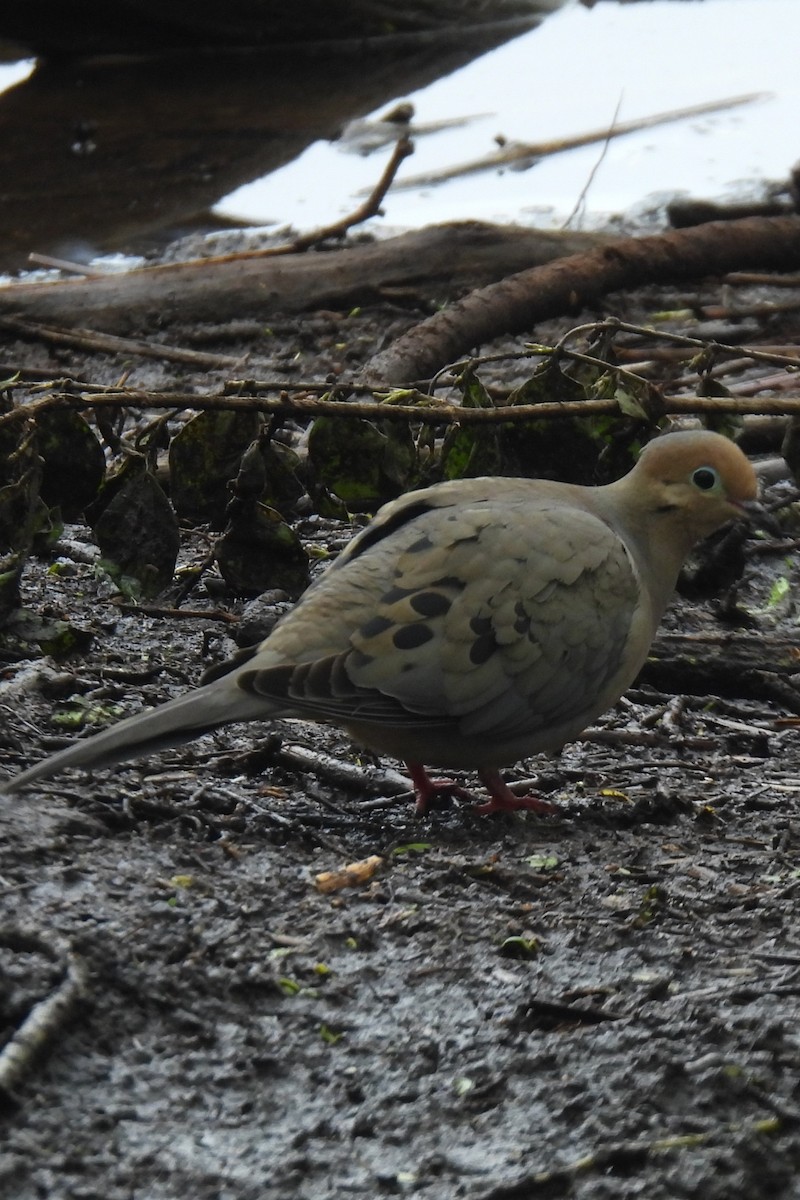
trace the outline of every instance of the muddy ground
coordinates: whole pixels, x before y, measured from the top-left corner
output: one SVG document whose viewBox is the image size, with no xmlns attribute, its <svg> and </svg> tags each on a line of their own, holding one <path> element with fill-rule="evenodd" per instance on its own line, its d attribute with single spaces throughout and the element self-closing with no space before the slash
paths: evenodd
<svg viewBox="0 0 800 1200">
<path fill-rule="evenodd" d="M 793 708 L 753 696 L 743 680 L 741 694 L 676 696 L 640 686 L 600 722 L 599 731 L 553 759 L 521 764 L 511 777 L 539 776 L 541 792 L 562 805 L 559 816 L 478 816 L 462 802 L 419 818 L 382 771 L 338 733 L 304 725 L 233 728 L 147 762 L 90 778 L 74 773 L 0 808 L 0 1034 L 8 1039 L 40 1002 L 64 987 L 72 997 L 45 1050 L 25 1065 L 0 1111 L 0 1196 L 22 1200 L 317 1200 L 398 1195 L 438 1200 L 509 1200 L 513 1197 L 770 1198 L 800 1196 L 800 935 L 800 731 L 787 720 Z M 219 610 L 239 613 L 243 604 L 211 580 L 190 597 L 191 618 L 146 615 L 121 608 L 110 580 L 94 571 L 88 531 L 70 527 L 49 559 L 32 560 L 24 580 L 24 601 L 36 614 L 66 617 L 91 636 L 91 646 L 65 661 L 8 661 L 0 687 L 3 771 L 14 771 L 65 740 L 51 717 L 71 694 L 134 711 L 185 688 L 233 646 Z M 169 330 L 165 340 L 249 355 L 249 373 L 316 378 L 359 362 L 416 318 L 414 312 L 384 309 L 274 322 L 269 340 L 243 330 Z M 738 599 L 758 637 L 797 634 L 797 565 L 788 553 L 750 555 Z M 123 359 L 8 340 L 2 362 L 111 384 L 128 366 Z M 211 388 L 215 376 L 142 360 L 131 365 L 130 386 Z M 724 632 L 713 600 L 680 600 L 667 617 L 669 628 Z M 314 877 L 375 855 L 384 860 L 374 876 L 357 887 L 324 895 Z M 361 768 L 356 783 L 343 784 L 325 762 L 312 772 L 290 748 L 302 747 Z M 304 539 L 340 546 L 343 530 L 308 519 L 298 525 Z M 208 538 L 186 531 L 185 561 L 204 555 Z M 777 577 L 790 585 L 778 604 L 767 603 Z M 625 317 L 627 300 L 608 307 Z"/>
</svg>

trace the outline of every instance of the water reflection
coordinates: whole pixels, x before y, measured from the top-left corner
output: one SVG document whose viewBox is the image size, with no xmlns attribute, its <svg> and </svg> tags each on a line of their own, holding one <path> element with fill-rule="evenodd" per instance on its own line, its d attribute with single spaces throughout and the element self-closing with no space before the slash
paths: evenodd
<svg viewBox="0 0 800 1200">
<path fill-rule="evenodd" d="M 201 221 L 219 225 L 207 212 L 216 201 L 239 186 L 290 161 L 314 140 L 335 138 L 345 122 L 444 75 L 538 22 L 532 18 L 458 30 L 457 46 L 452 30 L 430 33 L 423 39 L 413 35 L 286 47 L 278 51 L 197 51 L 127 59 L 40 64 L 30 77 L 0 96 L 0 139 L 4 148 L 4 177 L 0 192 L 0 270 L 23 268 L 31 251 L 84 259 L 93 252 L 145 246 L 159 231 L 187 229 Z"/>
</svg>

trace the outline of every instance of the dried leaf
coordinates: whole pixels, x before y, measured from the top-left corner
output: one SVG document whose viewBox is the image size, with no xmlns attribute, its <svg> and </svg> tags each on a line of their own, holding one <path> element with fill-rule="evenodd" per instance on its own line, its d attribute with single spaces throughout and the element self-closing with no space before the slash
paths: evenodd
<svg viewBox="0 0 800 1200">
<path fill-rule="evenodd" d="M 383 864 L 384 860 L 381 856 L 373 855 L 364 860 L 352 863 L 337 871 L 322 872 L 315 877 L 315 885 L 320 892 L 327 894 L 349 887 L 358 886 L 369 881 Z"/>
</svg>

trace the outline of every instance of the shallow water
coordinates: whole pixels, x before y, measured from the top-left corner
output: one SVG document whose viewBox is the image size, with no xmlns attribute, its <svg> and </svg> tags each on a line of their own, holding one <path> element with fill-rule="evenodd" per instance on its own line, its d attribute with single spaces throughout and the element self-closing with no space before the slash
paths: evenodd
<svg viewBox="0 0 800 1200">
<path fill-rule="evenodd" d="M 595 145 L 553 156 L 528 171 L 485 172 L 431 188 L 391 193 L 384 205 L 386 224 L 409 227 L 434 221 L 471 218 L 558 226 L 574 209 L 587 185 L 585 208 L 592 215 L 624 212 L 652 193 L 684 191 L 702 198 L 734 192 L 738 181 L 784 179 L 799 154 L 795 133 L 800 96 L 796 49 L 800 41 L 800 4 L 793 0 L 654 0 L 648 3 L 620 4 L 603 0 L 590 10 L 575 1 L 548 17 L 542 25 L 445 78 L 404 98 L 413 101 L 419 122 L 490 111 L 466 127 L 418 140 L 415 155 L 401 167 L 400 177 L 434 170 L 491 152 L 498 132 L 513 140 L 537 143 L 664 111 L 748 93 L 770 93 L 752 104 L 618 138 L 604 148 Z M 352 208 L 357 191 L 374 183 L 387 151 L 365 159 L 341 154 L 333 143 L 317 143 L 289 166 L 224 198 L 217 210 L 256 223 L 269 219 L 311 227 Z"/>
<path fill-rule="evenodd" d="M 435 186 L 391 191 L 371 227 L 388 230 L 468 218 L 556 227 L 568 220 L 590 226 L 636 210 L 659 220 L 664 199 L 680 191 L 702 199 L 754 191 L 761 181 L 785 180 L 798 152 L 794 136 L 800 89 L 795 59 L 800 37 L 800 4 L 795 0 L 651 0 L 645 4 L 600 0 L 591 8 L 570 0 L 539 26 L 435 80 L 450 63 L 444 48 L 421 65 L 419 90 L 401 96 L 396 85 L 411 78 L 410 63 L 400 55 L 358 67 L 345 85 L 338 62 L 255 61 L 194 53 L 177 62 L 76 66 L 67 74 L 41 69 L 0 103 L 7 175 L 0 203 L 0 268 L 20 268 L 32 250 L 82 260 L 114 250 L 144 252 L 184 230 L 213 228 L 216 222 L 314 229 L 352 211 L 383 170 L 389 148 L 364 157 L 348 152 L 335 135 L 349 116 L 385 113 L 395 99 L 412 101 L 420 123 L 480 114 L 461 127 L 417 138 L 415 154 L 401 166 L 399 178 L 440 170 L 494 151 L 496 137 L 535 143 L 559 139 L 666 111 L 755 92 L 759 98 L 743 106 L 676 122 L 545 158 L 529 170 L 493 169 Z M 34 63 L 0 66 L 0 91 L 26 78 Z"/>
</svg>

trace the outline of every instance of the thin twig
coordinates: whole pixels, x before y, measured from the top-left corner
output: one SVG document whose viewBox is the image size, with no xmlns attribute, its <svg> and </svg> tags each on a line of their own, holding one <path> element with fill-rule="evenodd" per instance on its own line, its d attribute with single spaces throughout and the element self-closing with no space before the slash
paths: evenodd
<svg viewBox="0 0 800 1200">
<path fill-rule="evenodd" d="M 218 609 L 209 610 L 195 609 L 190 609 L 142 604 L 143 605 L 133 605 L 125 603 L 120 603 L 116 606 L 120 612 L 133 614 L 138 616 L 159 617 L 165 617 L 173 619 L 190 619 L 207 620 L 230 624 L 237 624 L 240 619 L 238 615 Z"/>
<path fill-rule="evenodd" d="M 72 274 L 90 278 L 94 278 L 110 274 L 105 270 L 99 270 L 86 264 L 73 261 L 36 252 L 31 252 L 28 256 L 28 262 L 35 266 L 56 270 L 66 274 Z"/>
<path fill-rule="evenodd" d="M 390 387 L 382 394 L 379 384 L 343 383 L 337 387 L 312 381 L 290 385 L 282 381 L 233 379 L 224 384 L 222 394 L 164 393 L 92 385 L 69 379 L 60 379 L 34 387 L 26 386 L 37 398 L 0 416 L 0 425 L 32 417 L 53 407 L 104 408 L 133 407 L 171 410 L 237 410 L 302 416 L 333 415 L 351 419 L 410 420 L 432 425 L 505 423 L 533 419 L 562 419 L 620 414 L 619 400 L 611 398 L 480 408 L 464 408 L 443 403 L 442 399 L 414 387 Z M 751 361 L 798 369 L 797 356 L 727 344 L 627 323 L 613 318 L 572 327 L 555 346 L 531 344 L 516 352 L 480 356 L 452 364 L 445 370 L 455 372 L 500 361 L 560 357 L 614 371 L 635 385 L 647 383 L 640 376 L 584 352 L 570 349 L 567 343 L 580 336 L 622 333 L 660 340 L 688 349 L 704 351 L 707 355 L 733 355 L 736 362 Z M 800 415 L 800 396 L 750 398 L 743 395 L 720 397 L 690 396 L 660 396 L 652 389 L 653 421 L 667 415 L 712 413 L 775 415 Z M 379 396 L 378 400 L 355 402 L 345 399 L 351 394 Z M 4 390 L 15 392 L 25 384 L 13 379 Z"/>
<path fill-rule="evenodd" d="M 592 166 L 581 190 L 576 200 L 572 210 L 563 223 L 563 228 L 569 228 L 573 220 L 585 206 L 586 197 L 599 169 L 607 155 L 617 122 L 622 102 L 622 92 L 616 106 L 606 138 L 602 145 L 600 152 Z"/>
<path fill-rule="evenodd" d="M 564 337 L 559 344 L 580 334 L 618 331 L 689 347 L 695 347 L 716 353 L 732 354 L 737 357 L 747 356 L 752 360 L 790 367 L 797 369 L 800 364 L 796 354 L 778 354 L 747 346 L 726 344 L 712 339 L 689 336 L 655 328 L 651 326 L 643 326 L 622 321 L 616 318 L 607 318 L 601 321 L 574 327 Z"/>
<path fill-rule="evenodd" d="M 129 355 L 193 365 L 199 367 L 241 369 L 243 358 L 163 345 L 138 339 L 132 339 L 84 328 L 62 328 L 27 321 L 14 317 L 0 316 L 0 326 L 23 337 L 54 345 L 63 345 L 93 352 Z"/>
<path fill-rule="evenodd" d="M 738 286 L 745 286 L 750 285 L 757 286 L 788 287 L 795 288 L 800 286 L 800 274 L 788 274 L 782 275 L 770 273 L 738 271 L 740 272 L 730 272 L 723 276 L 722 283 Z"/>
<path fill-rule="evenodd" d="M 413 145 L 407 134 L 403 134 L 398 140 L 379 180 L 367 197 L 354 211 L 337 221 L 300 235 L 281 245 L 257 250 L 210 257 L 205 261 L 214 263 L 236 261 L 245 259 L 249 260 L 301 253 L 323 242 L 343 237 L 350 229 L 381 213 L 381 205 L 394 179 L 401 162 L 413 152 Z"/>
<path fill-rule="evenodd" d="M 274 754 L 274 763 L 295 770 L 307 772 L 324 779 L 338 786 L 364 793 L 390 793 L 394 795 L 410 794 L 409 780 L 397 772 L 384 769 L 376 772 L 368 768 L 313 751 L 304 746 L 283 744 Z"/>
<path fill-rule="evenodd" d="M 490 425 L 530 420 L 583 418 L 601 415 L 622 415 L 623 411 L 615 398 L 468 409 L 453 405 L 442 406 L 431 397 L 418 393 L 426 403 L 418 406 L 371 402 L 344 402 L 309 396 L 243 396 L 223 394 L 165 393 L 120 389 L 95 393 L 55 393 L 0 415 L 0 426 L 59 407 L 102 410 L 128 407 L 163 410 L 187 410 L 250 411 L 306 417 L 322 415 L 353 419 L 370 419 L 418 422 L 431 425 Z M 665 397 L 659 400 L 655 420 L 668 415 L 717 414 L 800 415 L 800 396 L 762 397 L 706 397 L 696 396 Z"/>
<path fill-rule="evenodd" d="M 530 159 L 537 159 L 558 153 L 671 122 L 715 111 L 722 111 L 760 99 L 762 94 L 754 93 L 666 112 L 617 124 L 611 130 L 607 127 L 566 138 L 537 143 L 511 143 L 485 156 L 455 165 L 440 171 L 421 174 L 405 178 L 397 183 L 396 187 L 406 189 L 433 185 L 469 174 L 509 165 Z"/>
</svg>

